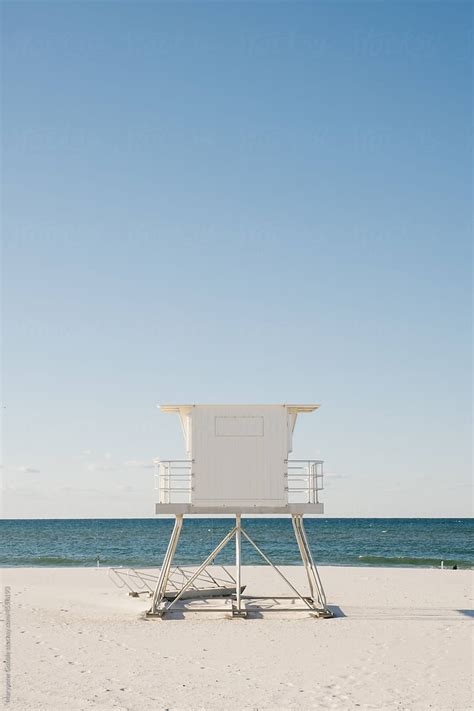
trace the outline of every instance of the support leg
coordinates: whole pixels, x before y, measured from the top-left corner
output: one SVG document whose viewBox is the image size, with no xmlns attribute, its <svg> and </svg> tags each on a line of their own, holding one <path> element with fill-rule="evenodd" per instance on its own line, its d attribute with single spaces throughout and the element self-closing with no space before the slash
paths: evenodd
<svg viewBox="0 0 474 711">
<path fill-rule="evenodd" d="M 313 601 L 318 603 L 319 607 L 317 610 L 320 616 L 329 617 L 333 616 L 327 607 L 327 602 L 323 586 L 316 566 L 313 559 L 306 535 L 304 527 L 302 514 L 293 514 L 292 519 L 295 535 L 307 575 Z M 317 599 L 315 601 L 315 590 Z"/>
<path fill-rule="evenodd" d="M 242 533 L 241 524 L 241 514 L 236 514 L 235 538 L 236 560 L 236 604 L 233 608 L 233 617 L 246 617 L 247 613 L 242 609 L 241 600 L 241 531 Z"/>
<path fill-rule="evenodd" d="M 314 600 L 315 595 L 313 581 L 310 568 L 310 563 L 304 545 L 302 538 L 301 533 L 299 526 L 299 514 L 292 514 L 292 522 L 295 535 L 298 546 L 307 577 L 311 596 Z"/>
<path fill-rule="evenodd" d="M 321 606 L 327 611 L 327 602 L 325 592 L 319 574 L 317 567 L 314 562 L 309 544 L 308 543 L 304 526 L 303 521 L 303 517 L 301 514 L 300 519 L 300 528 L 304 545 L 306 549 L 311 568 L 313 573 L 314 579 L 318 593 L 318 600 Z"/>
<path fill-rule="evenodd" d="M 183 522 L 183 514 L 177 514 L 175 518 L 175 523 L 161 569 L 159 578 L 154 593 L 150 613 L 156 613 L 164 598 L 171 568 L 172 562 L 179 538 Z"/>
</svg>

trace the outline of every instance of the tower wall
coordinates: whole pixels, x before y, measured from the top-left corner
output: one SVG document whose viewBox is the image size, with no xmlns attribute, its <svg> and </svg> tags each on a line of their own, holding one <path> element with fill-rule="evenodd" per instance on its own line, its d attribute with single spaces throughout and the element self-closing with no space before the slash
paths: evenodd
<svg viewBox="0 0 474 711">
<path fill-rule="evenodd" d="M 191 498 L 193 504 L 199 506 L 285 506 L 288 501 L 286 473 L 291 419 L 285 405 L 196 405 L 191 411 L 191 448 L 193 488 Z"/>
</svg>

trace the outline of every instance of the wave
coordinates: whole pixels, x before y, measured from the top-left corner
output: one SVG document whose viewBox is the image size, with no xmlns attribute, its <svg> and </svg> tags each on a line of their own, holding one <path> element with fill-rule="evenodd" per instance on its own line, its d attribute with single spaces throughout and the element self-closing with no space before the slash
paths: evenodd
<svg viewBox="0 0 474 711">
<path fill-rule="evenodd" d="M 33 556 L 29 557 L 0 558 L 0 566 L 29 567 L 43 566 L 48 567 L 91 567 L 96 565 L 96 560 L 88 558 L 71 558 L 56 556 Z"/>
<path fill-rule="evenodd" d="M 438 558 L 411 557 L 407 556 L 392 557 L 364 555 L 360 555 L 356 557 L 330 558 L 323 558 L 318 561 L 319 565 L 339 566 L 376 567 L 405 567 L 440 568 L 442 559 Z M 73 558 L 57 556 L 25 556 L 13 558 L 0 557 L 0 567 L 44 567 L 57 568 L 78 567 L 84 568 L 97 567 L 97 558 L 81 557 Z M 142 567 L 147 568 L 155 567 L 160 564 L 161 558 L 146 559 L 136 558 L 114 557 L 112 558 L 100 558 L 100 566 L 105 568 L 112 566 L 138 568 Z M 444 568 L 449 569 L 456 565 L 458 569 L 474 569 L 474 564 L 473 560 L 453 559 L 443 559 Z M 200 557 L 179 561 L 183 565 L 195 565 L 201 562 Z M 301 565 L 301 560 L 278 560 L 277 563 L 281 565 Z M 247 564 L 256 565 L 260 564 L 258 560 L 247 561 Z"/>
<path fill-rule="evenodd" d="M 433 558 L 420 558 L 404 556 L 394 557 L 359 555 L 357 559 L 359 563 L 366 565 L 383 566 L 416 567 L 433 567 L 440 568 L 442 561 L 445 568 L 451 568 L 456 565 L 459 568 L 465 568 L 469 569 L 473 567 L 473 561 Z"/>
</svg>

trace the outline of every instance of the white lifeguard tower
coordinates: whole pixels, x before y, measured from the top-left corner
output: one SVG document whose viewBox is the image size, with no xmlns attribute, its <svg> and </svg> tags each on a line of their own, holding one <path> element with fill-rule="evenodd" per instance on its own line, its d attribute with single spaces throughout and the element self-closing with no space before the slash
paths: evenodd
<svg viewBox="0 0 474 711">
<path fill-rule="evenodd" d="M 232 601 L 232 615 L 238 617 L 247 616 L 246 605 L 250 599 L 254 610 L 256 597 L 243 596 L 241 561 L 241 539 L 247 540 L 263 558 L 291 588 L 293 604 L 297 599 L 316 617 L 330 617 L 322 584 L 309 547 L 303 524 L 304 513 L 323 514 L 323 505 L 318 498 L 323 479 L 323 462 L 319 460 L 289 460 L 297 414 L 314 412 L 320 405 L 253 405 L 162 405 L 161 412 L 179 414 L 186 444 L 187 460 L 156 460 L 155 488 L 159 491 L 155 514 L 174 514 L 175 523 L 161 569 L 148 617 L 163 617 L 169 610 L 176 610 L 176 603 L 194 596 L 209 597 L 228 596 Z M 277 514 L 291 514 L 296 539 L 309 584 L 309 595 L 302 595 L 241 526 L 244 514 L 272 515 Z M 235 525 L 192 575 L 186 579 L 180 589 L 167 590 L 171 569 L 185 514 L 234 514 Z M 224 547 L 234 537 L 236 554 L 234 584 L 196 591 L 195 583 Z M 291 611 L 303 609 L 292 604 Z M 205 610 L 215 609 L 206 605 Z"/>
</svg>

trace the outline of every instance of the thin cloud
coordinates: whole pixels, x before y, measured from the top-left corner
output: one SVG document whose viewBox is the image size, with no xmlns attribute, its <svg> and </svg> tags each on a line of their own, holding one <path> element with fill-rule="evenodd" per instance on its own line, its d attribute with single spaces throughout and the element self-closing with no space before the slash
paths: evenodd
<svg viewBox="0 0 474 711">
<path fill-rule="evenodd" d="M 31 466 L 24 465 L 22 466 L 7 466 L 5 467 L 5 471 L 10 472 L 22 473 L 33 474 L 39 474 L 40 470 L 36 468 Z"/>
<path fill-rule="evenodd" d="M 55 490 L 58 492 L 69 494 L 82 495 L 107 496 L 110 490 L 96 488 L 84 487 L 79 487 L 64 485 Z"/>
<path fill-rule="evenodd" d="M 118 468 L 114 465 L 110 463 L 98 462 L 95 462 L 88 464 L 86 468 L 87 470 L 92 472 L 97 471 L 109 471 L 117 469 Z"/>
<path fill-rule="evenodd" d="M 108 471 L 124 469 L 152 469 L 154 465 L 152 462 L 145 460 L 127 460 L 121 463 L 114 463 L 108 459 L 101 460 L 90 462 L 86 465 L 86 469 L 91 472 L 98 471 Z"/>
<path fill-rule="evenodd" d="M 125 461 L 123 466 L 127 468 L 146 469 L 152 469 L 154 465 L 153 464 L 152 462 L 145 460 L 127 460 L 129 461 Z"/>
</svg>

